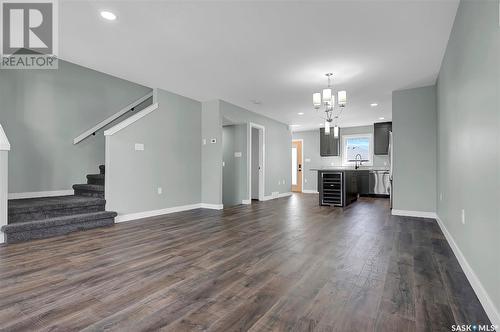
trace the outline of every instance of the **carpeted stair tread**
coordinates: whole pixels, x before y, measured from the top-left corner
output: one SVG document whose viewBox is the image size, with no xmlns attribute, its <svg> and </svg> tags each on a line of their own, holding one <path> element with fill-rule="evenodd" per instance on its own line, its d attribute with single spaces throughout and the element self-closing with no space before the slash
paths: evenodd
<svg viewBox="0 0 500 332">
<path fill-rule="evenodd" d="M 6 225 L 2 227 L 2 231 L 7 234 L 19 232 L 33 231 L 48 228 L 60 226 L 69 225 L 88 222 L 92 222 L 96 220 L 103 219 L 111 219 L 117 216 L 117 212 L 102 211 L 98 212 L 73 215 L 65 216 L 47 219 L 37 220 L 33 221 L 10 224 Z"/>
<path fill-rule="evenodd" d="M 39 198 L 15 199 L 8 200 L 8 214 L 43 210 L 45 211 L 56 209 L 72 208 L 99 205 L 105 205 L 106 201 L 102 198 L 69 195 L 67 196 L 43 197 Z"/>
<path fill-rule="evenodd" d="M 104 192 L 104 185 L 85 184 L 76 184 L 72 186 L 74 190 L 84 190 L 89 191 Z"/>
<path fill-rule="evenodd" d="M 33 221 L 71 215 L 104 211 L 106 202 L 104 198 L 83 196 L 60 196 L 56 197 L 50 197 L 8 200 L 8 224 Z"/>
<path fill-rule="evenodd" d="M 102 185 L 104 185 L 105 178 L 105 174 L 90 174 L 86 176 L 87 180 L 87 184 Z"/>
<path fill-rule="evenodd" d="M 73 185 L 74 192 L 76 196 L 95 197 L 104 198 L 104 185 L 86 184 L 75 184 L 77 185 Z"/>
</svg>

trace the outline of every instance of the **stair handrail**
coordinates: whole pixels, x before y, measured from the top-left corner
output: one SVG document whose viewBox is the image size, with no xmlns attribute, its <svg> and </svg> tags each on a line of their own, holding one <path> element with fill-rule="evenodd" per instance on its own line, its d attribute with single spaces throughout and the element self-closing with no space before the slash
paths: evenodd
<svg viewBox="0 0 500 332">
<path fill-rule="evenodd" d="M 99 130 L 103 128 L 111 123 L 115 120 L 136 107 L 143 102 L 152 97 L 154 98 L 154 91 L 149 92 L 149 93 L 126 106 L 119 111 L 107 118 L 81 134 L 74 139 L 73 144 L 75 145 L 90 136 L 94 134 Z"/>
<path fill-rule="evenodd" d="M 8 152 L 10 151 L 11 147 L 8 139 L 1 124 L 0 125 L 0 229 L 7 224 L 8 188 Z M 4 235 L 2 231 L 0 231 L 0 243 L 5 243 Z"/>
</svg>

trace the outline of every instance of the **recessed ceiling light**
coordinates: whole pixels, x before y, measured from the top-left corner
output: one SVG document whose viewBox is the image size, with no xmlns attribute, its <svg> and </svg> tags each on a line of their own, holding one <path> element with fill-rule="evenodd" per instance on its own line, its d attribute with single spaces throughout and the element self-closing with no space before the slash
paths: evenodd
<svg viewBox="0 0 500 332">
<path fill-rule="evenodd" d="M 290 127 L 298 127 L 301 125 L 297 124 L 291 124 Z"/>
<path fill-rule="evenodd" d="M 100 13 L 101 17 L 102 17 L 107 20 L 114 21 L 112 20 L 116 20 L 116 15 L 114 13 L 107 11 L 101 11 Z"/>
<path fill-rule="evenodd" d="M 379 120 L 384 120 L 386 118 L 382 117 L 379 117 Z"/>
<path fill-rule="evenodd" d="M 298 115 L 304 115 L 304 112 L 299 112 Z"/>
<path fill-rule="evenodd" d="M 375 107 L 378 106 L 378 103 L 371 103 L 370 105 L 371 107 Z"/>
</svg>

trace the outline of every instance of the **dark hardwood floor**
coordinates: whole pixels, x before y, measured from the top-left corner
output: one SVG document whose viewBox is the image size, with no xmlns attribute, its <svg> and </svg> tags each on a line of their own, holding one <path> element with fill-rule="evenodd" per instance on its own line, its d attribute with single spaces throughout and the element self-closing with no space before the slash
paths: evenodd
<svg viewBox="0 0 500 332">
<path fill-rule="evenodd" d="M 194 331 L 202 330 L 221 331 L 251 330 L 256 331 L 286 330 L 299 331 L 450 331 L 452 324 L 490 323 L 435 220 L 389 216 L 388 200 L 364 198 L 344 209 L 317 206 L 317 195 L 294 195 L 290 197 L 217 211 L 211 210 L 194 210 L 141 221 L 122 223 L 109 228 L 76 233 L 67 236 L 0 247 L 0 329 L 8 331 L 61 331 L 84 330 L 147 331 L 151 330 Z"/>
</svg>

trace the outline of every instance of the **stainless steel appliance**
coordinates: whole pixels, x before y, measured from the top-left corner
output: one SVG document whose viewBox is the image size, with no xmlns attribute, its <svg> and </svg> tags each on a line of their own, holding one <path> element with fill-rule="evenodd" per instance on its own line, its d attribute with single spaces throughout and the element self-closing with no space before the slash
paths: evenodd
<svg viewBox="0 0 500 332">
<path fill-rule="evenodd" d="M 389 144 L 388 148 L 389 166 L 389 180 L 390 184 L 389 187 L 390 203 L 390 207 L 392 210 L 393 204 L 393 134 L 391 130 L 389 133 Z"/>
<path fill-rule="evenodd" d="M 369 194 L 376 195 L 385 195 L 390 196 L 390 171 L 381 171 L 373 170 L 369 172 Z"/>
</svg>

